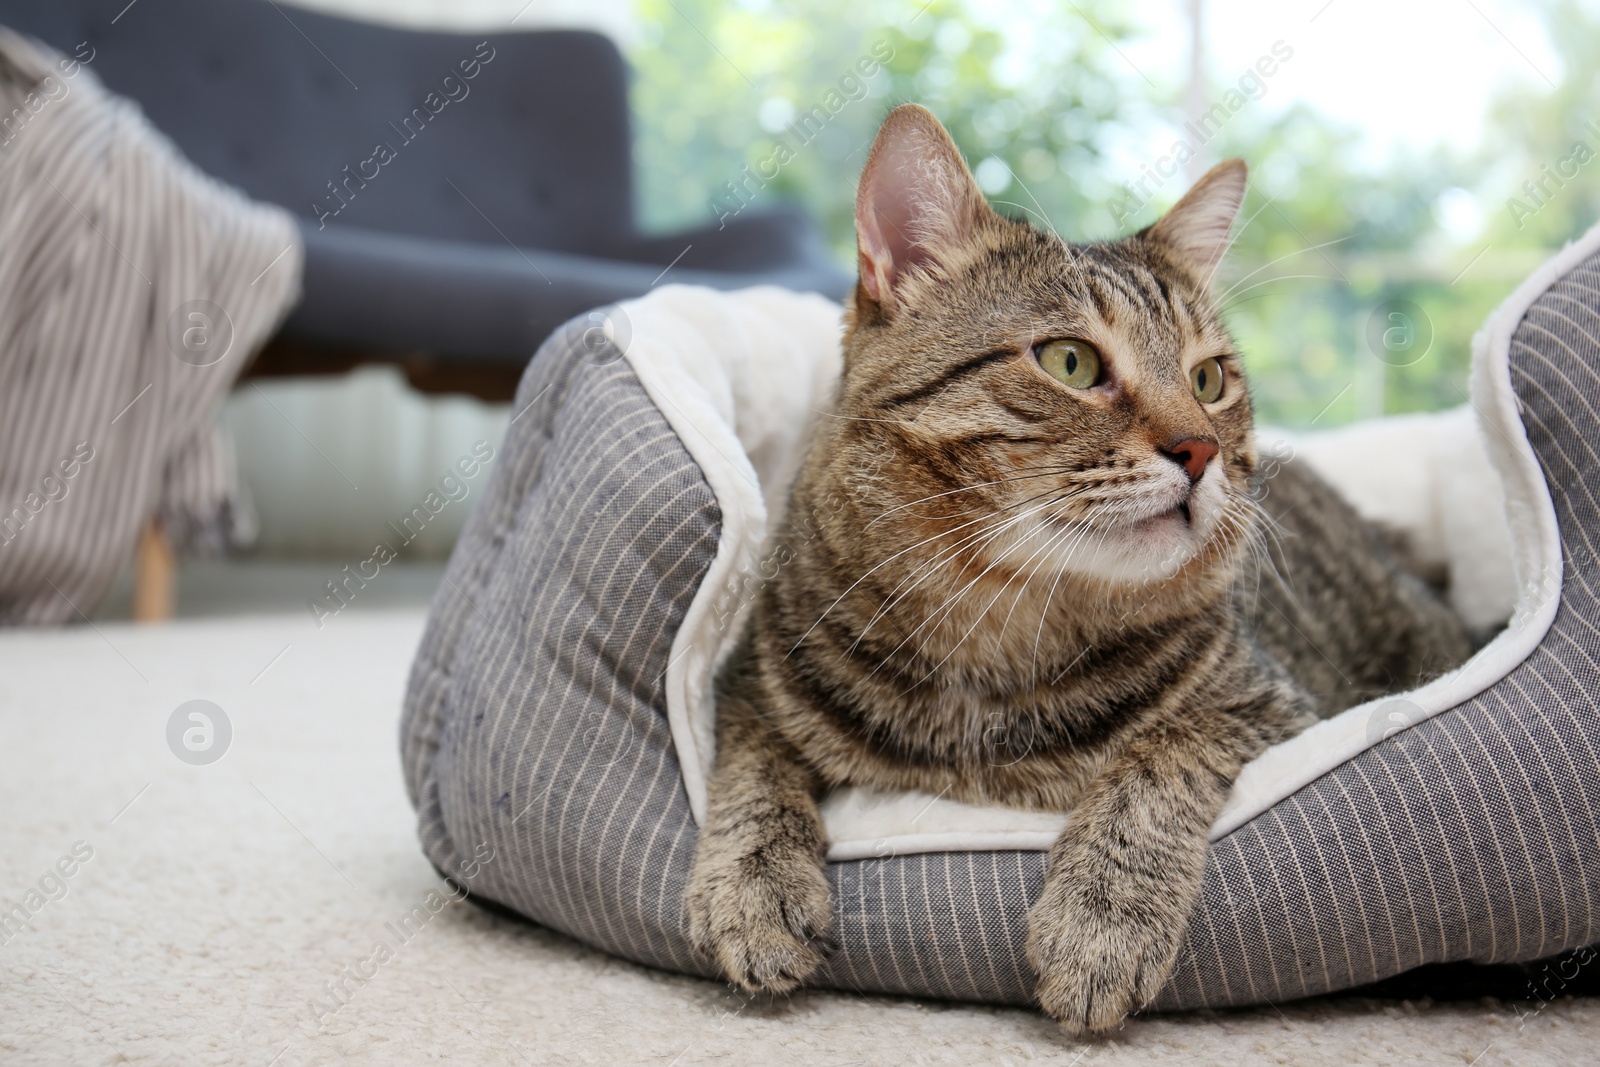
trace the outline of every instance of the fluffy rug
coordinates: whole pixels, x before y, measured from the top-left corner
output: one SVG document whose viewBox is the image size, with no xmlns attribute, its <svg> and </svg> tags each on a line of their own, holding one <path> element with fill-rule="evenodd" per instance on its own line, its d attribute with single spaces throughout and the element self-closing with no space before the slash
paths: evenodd
<svg viewBox="0 0 1600 1067">
<path fill-rule="evenodd" d="M 561 936 L 453 902 L 420 854 L 397 763 L 396 729 L 400 696 L 423 618 L 412 611 L 343 613 L 318 630 L 308 613 L 139 627 L 121 624 L 0 635 L 0 806 L 6 826 L 0 845 L 0 1059 L 7 1063 L 381 1064 L 756 1063 L 1369 1064 L 1550 1065 L 1590 1062 L 1600 1026 L 1600 1000 L 1559 1000 L 1522 1019 L 1513 1005 L 1490 1000 L 1452 1004 L 1326 998 L 1242 1012 L 1136 1018 L 1105 1044 L 1067 1045 L 1043 1017 L 1024 1011 L 832 993 L 804 993 L 782 1002 L 748 1002 L 716 983 L 664 974 L 604 956 Z M 214 702 L 209 724 L 173 712 L 193 699 Z"/>
</svg>

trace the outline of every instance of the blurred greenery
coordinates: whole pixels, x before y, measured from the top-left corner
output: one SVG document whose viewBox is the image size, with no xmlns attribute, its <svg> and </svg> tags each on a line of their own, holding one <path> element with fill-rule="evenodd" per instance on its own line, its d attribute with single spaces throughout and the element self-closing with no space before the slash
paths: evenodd
<svg viewBox="0 0 1600 1067">
<path fill-rule="evenodd" d="M 1051 226 L 1073 241 L 1108 237 L 1148 223 L 1174 201 L 1186 182 L 1169 180 L 1124 220 L 1116 216 L 1141 201 L 1124 187 L 1156 160 L 1144 147 L 1170 143 L 1182 125 L 1182 72 L 1138 72 L 1116 45 L 1158 29 L 1136 25 L 1109 0 L 1042 6 L 1019 1 L 903 0 L 638 0 L 633 97 L 642 215 L 651 226 L 698 224 L 736 210 L 799 201 L 819 220 L 843 263 L 852 266 L 854 185 L 876 126 L 891 105 L 907 99 L 925 104 L 944 120 L 997 209 Z M 1483 145 L 1470 152 L 1398 152 L 1380 163 L 1361 163 L 1361 131 L 1340 126 L 1302 104 L 1284 111 L 1239 107 L 1204 150 L 1211 160 L 1242 155 L 1253 168 L 1242 227 L 1224 274 L 1225 310 L 1250 370 L 1261 420 L 1292 426 L 1329 426 L 1381 413 L 1437 409 L 1465 402 L 1472 336 L 1495 306 L 1547 255 L 1600 219 L 1600 161 L 1578 166 L 1574 145 L 1600 150 L 1600 22 L 1579 0 L 1533 0 L 1543 13 L 1565 73 L 1556 90 L 1502 92 L 1488 117 Z M 816 106 L 828 120 L 803 146 L 788 126 Z M 1205 106 L 1226 100 L 1237 74 L 1209 83 Z M 858 82 L 859 63 L 887 55 L 883 70 Z M 795 152 L 768 182 L 774 153 L 780 143 Z M 1177 4 L 1161 33 L 1185 33 Z M 1529 180 L 1545 184 L 1532 198 L 1520 188 Z"/>
<path fill-rule="evenodd" d="M 738 207 L 722 185 L 770 156 L 780 133 L 800 113 L 825 103 L 828 93 L 856 74 L 858 60 L 891 54 L 885 69 L 866 81 L 864 97 L 844 102 L 818 136 L 753 197 L 752 209 L 786 200 L 801 202 L 820 220 L 844 261 L 853 262 L 853 202 L 856 178 L 878 124 L 892 104 L 915 99 L 936 112 L 975 165 L 992 156 L 1009 164 L 1053 215 L 1074 219 L 1110 195 L 1116 185 L 1099 161 L 1099 130 L 1116 119 L 1119 78 L 1109 69 L 1118 61 L 1107 38 L 1078 32 L 1082 24 L 1055 18 L 1041 25 L 1026 49 L 1017 48 L 990 20 L 1002 21 L 1008 13 L 998 5 L 986 16 L 974 5 L 935 0 L 920 12 L 916 5 L 875 0 L 812 0 L 802 5 L 748 0 L 640 0 L 640 40 L 631 55 L 637 74 L 633 97 L 644 219 L 659 226 L 699 222 L 719 214 L 710 202 Z M 1111 37 L 1128 31 L 1109 14 L 1095 17 Z M 1030 78 L 1035 56 L 1048 56 L 1049 78 Z M 1086 0 L 1080 8 L 1093 13 L 1109 4 Z"/>
</svg>

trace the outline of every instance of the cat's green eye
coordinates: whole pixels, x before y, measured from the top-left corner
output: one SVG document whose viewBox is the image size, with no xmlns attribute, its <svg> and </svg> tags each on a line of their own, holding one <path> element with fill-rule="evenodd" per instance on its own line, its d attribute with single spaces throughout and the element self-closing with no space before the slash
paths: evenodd
<svg viewBox="0 0 1600 1067">
<path fill-rule="evenodd" d="M 1047 372 L 1069 387 L 1083 389 L 1091 388 L 1100 382 L 1102 375 L 1102 368 L 1099 354 L 1093 346 L 1081 340 L 1054 340 L 1039 346 L 1037 356 L 1040 366 Z"/>
<path fill-rule="evenodd" d="M 1224 373 L 1220 360 L 1214 357 L 1205 360 L 1195 366 L 1190 373 L 1191 386 L 1195 397 L 1202 403 L 1211 404 L 1222 397 L 1224 386 Z"/>
</svg>

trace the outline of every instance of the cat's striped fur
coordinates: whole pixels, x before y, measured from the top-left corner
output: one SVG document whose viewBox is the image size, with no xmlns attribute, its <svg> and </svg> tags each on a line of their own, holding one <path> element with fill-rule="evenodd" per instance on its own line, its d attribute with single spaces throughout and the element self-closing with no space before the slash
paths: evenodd
<svg viewBox="0 0 1600 1067">
<path fill-rule="evenodd" d="M 1323 715 L 1453 665 L 1468 652 L 1464 632 L 1424 585 L 1395 564 L 1381 537 L 1310 473 L 1285 463 L 1262 498 L 1247 389 L 1208 287 L 1243 192 L 1243 164 L 1223 163 L 1153 228 L 1121 241 L 1076 246 L 990 211 L 937 120 L 908 105 L 888 116 L 863 175 L 858 212 L 862 275 L 848 324 L 843 380 L 794 487 L 789 509 L 815 532 L 788 545 L 789 564 L 759 597 L 749 636 L 719 682 L 716 766 L 686 906 L 693 940 L 745 989 L 783 992 L 803 981 L 827 954 L 832 911 L 821 859 L 827 847 L 816 801 L 828 787 L 850 783 L 1075 813 L 1051 854 L 1044 889 L 1031 914 L 1028 949 L 1042 1006 L 1073 1032 L 1105 1030 L 1148 1001 L 1166 978 L 1198 891 L 1208 830 L 1243 763 Z M 1063 337 L 1090 341 L 1105 358 L 1105 382 L 1075 390 L 1041 370 L 1038 343 Z M 1189 372 L 1214 356 L 1227 375 L 1226 392 L 1212 403 L 1199 402 Z"/>
</svg>

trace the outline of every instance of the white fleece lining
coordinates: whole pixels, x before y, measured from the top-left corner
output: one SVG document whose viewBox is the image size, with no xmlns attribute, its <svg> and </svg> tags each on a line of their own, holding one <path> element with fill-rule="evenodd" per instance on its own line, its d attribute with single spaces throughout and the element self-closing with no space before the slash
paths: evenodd
<svg viewBox="0 0 1600 1067">
<path fill-rule="evenodd" d="M 625 356 L 644 388 L 704 474 L 721 511 L 721 534 L 714 558 L 673 640 L 665 681 L 669 724 L 695 822 L 705 821 L 706 779 L 714 760 L 713 676 L 735 643 L 750 608 L 751 576 L 757 575 L 770 514 L 774 525 L 781 521 L 791 483 L 817 415 L 812 406 L 829 395 L 840 374 L 840 307 L 824 298 L 766 286 L 728 293 L 693 286 L 669 285 L 621 306 L 632 334 Z"/>
<path fill-rule="evenodd" d="M 633 328 L 626 359 L 704 474 L 722 510 L 722 535 L 716 554 L 672 644 L 666 682 L 669 723 L 695 821 L 704 822 L 707 777 L 714 758 L 713 676 L 736 642 L 767 557 L 766 530 L 777 527 L 810 429 L 830 400 L 840 372 L 840 308 L 827 300 L 769 287 L 726 293 L 685 286 L 668 286 L 623 306 Z M 1367 725 L 1383 706 L 1404 698 L 1411 725 L 1470 699 L 1502 679 L 1540 644 L 1557 612 L 1563 571 L 1554 506 L 1518 414 L 1509 371 L 1510 338 L 1530 305 L 1566 272 L 1600 248 L 1600 225 L 1548 261 L 1499 307 L 1475 338 L 1470 402 L 1490 461 L 1501 479 L 1517 593 L 1509 624 L 1466 664 L 1422 687 L 1352 708 L 1271 749 L 1245 767 L 1210 836 L 1221 837 L 1377 742 Z M 939 851 L 1048 850 L 1067 816 L 972 805 L 916 793 L 892 794 L 854 788 L 835 791 L 822 805 L 833 861 Z"/>
</svg>

